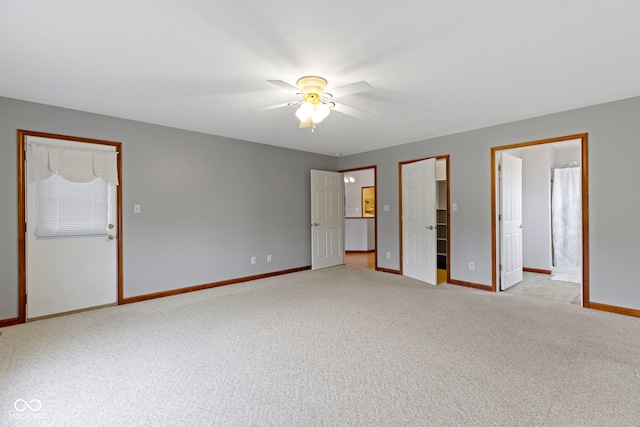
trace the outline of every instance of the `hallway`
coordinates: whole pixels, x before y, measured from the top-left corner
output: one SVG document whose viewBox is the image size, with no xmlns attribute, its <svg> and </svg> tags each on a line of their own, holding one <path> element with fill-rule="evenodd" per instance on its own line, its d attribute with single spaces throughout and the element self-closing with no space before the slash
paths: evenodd
<svg viewBox="0 0 640 427">
<path fill-rule="evenodd" d="M 345 260 L 345 264 L 348 266 L 373 270 L 375 270 L 375 258 L 376 254 L 375 250 L 370 252 L 346 252 Z"/>
</svg>

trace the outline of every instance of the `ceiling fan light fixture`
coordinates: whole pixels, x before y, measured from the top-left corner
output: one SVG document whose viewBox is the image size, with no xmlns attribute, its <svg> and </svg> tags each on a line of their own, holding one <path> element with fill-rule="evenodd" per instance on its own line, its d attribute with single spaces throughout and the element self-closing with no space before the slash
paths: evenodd
<svg viewBox="0 0 640 427">
<path fill-rule="evenodd" d="M 295 113 L 296 117 L 300 120 L 300 124 L 299 128 L 305 128 L 310 127 L 313 133 L 316 124 L 322 122 L 330 113 L 333 108 L 341 113 L 360 118 L 368 112 L 342 104 L 338 105 L 331 100 L 335 97 L 349 95 L 371 89 L 371 87 L 366 81 L 361 81 L 333 89 L 327 92 L 327 80 L 318 76 L 304 76 L 297 80 L 295 87 L 280 80 L 269 80 L 267 81 L 286 90 L 293 91 L 297 95 L 303 97 L 302 101 L 295 102 L 291 102 L 267 108 L 298 105 L 299 107 Z"/>
<path fill-rule="evenodd" d="M 355 178 L 351 175 L 347 174 L 344 174 L 344 179 L 343 177 L 344 183 L 353 183 L 355 182 Z"/>
<path fill-rule="evenodd" d="M 298 109 L 295 114 L 297 118 L 301 121 L 304 121 L 308 119 L 312 115 L 314 111 L 314 107 L 312 103 L 308 101 L 304 101 Z"/>
<path fill-rule="evenodd" d="M 314 110 L 311 116 L 311 120 L 315 123 L 319 123 L 323 120 L 329 115 L 330 111 L 329 107 L 325 104 L 324 103 L 320 103 L 316 105 L 315 106 Z"/>
</svg>

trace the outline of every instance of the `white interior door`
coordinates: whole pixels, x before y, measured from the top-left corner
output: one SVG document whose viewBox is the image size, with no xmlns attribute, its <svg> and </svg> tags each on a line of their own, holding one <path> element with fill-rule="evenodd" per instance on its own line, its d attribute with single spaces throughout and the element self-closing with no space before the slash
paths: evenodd
<svg viewBox="0 0 640 427">
<path fill-rule="evenodd" d="M 437 284 L 436 219 L 436 183 L 435 168 L 436 160 L 434 158 L 402 165 L 402 206 L 403 254 L 403 275 L 411 277 L 433 285 Z"/>
<path fill-rule="evenodd" d="M 522 239 L 522 160 L 506 153 L 500 153 L 499 171 L 500 177 L 500 215 L 499 219 L 501 235 L 500 245 L 501 283 L 501 290 L 505 290 L 523 280 L 522 249 L 523 244 Z"/>
<path fill-rule="evenodd" d="M 343 173 L 311 170 L 311 233 L 312 255 L 312 270 L 344 264 L 344 190 Z"/>
<path fill-rule="evenodd" d="M 116 303 L 117 299 L 117 247 L 115 232 L 117 228 L 117 192 L 115 185 L 109 184 L 108 193 L 109 202 L 108 223 L 114 225 L 101 236 L 52 238 L 42 239 L 36 238 L 36 184 L 28 178 L 26 195 L 27 215 L 27 281 L 27 319 L 30 319 Z M 90 148 L 94 150 L 116 150 L 113 146 L 90 144 L 44 138 L 29 137 L 28 141 L 40 144 L 50 144 L 75 148 Z M 29 170 L 30 156 L 27 156 L 27 170 Z M 112 240 L 107 235 L 113 235 Z"/>
</svg>

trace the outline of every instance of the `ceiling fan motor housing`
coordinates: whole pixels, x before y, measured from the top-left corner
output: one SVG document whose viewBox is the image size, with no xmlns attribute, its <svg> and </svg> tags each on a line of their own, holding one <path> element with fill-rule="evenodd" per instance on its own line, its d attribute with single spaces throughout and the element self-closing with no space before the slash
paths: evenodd
<svg viewBox="0 0 640 427">
<path fill-rule="evenodd" d="M 306 76 L 297 80 L 296 85 L 298 89 L 302 92 L 306 94 L 310 94 L 311 93 L 321 95 L 326 91 L 327 86 L 327 82 L 324 78 L 316 76 Z"/>
</svg>

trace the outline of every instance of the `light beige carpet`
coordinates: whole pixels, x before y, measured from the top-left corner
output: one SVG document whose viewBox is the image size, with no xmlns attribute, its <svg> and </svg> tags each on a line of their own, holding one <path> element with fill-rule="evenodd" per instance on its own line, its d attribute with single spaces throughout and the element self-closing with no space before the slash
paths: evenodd
<svg viewBox="0 0 640 427">
<path fill-rule="evenodd" d="M 213 425 L 217 426 L 448 425 L 569 425 L 636 426 L 640 424 L 640 319 L 504 293 L 497 294 L 449 285 L 431 286 L 404 277 L 355 268 L 339 267 L 324 270 L 303 272 L 150 301 L 60 317 L 2 329 L 0 337 L 0 425 L 17 426 L 131 425 L 168 426 Z"/>
</svg>

